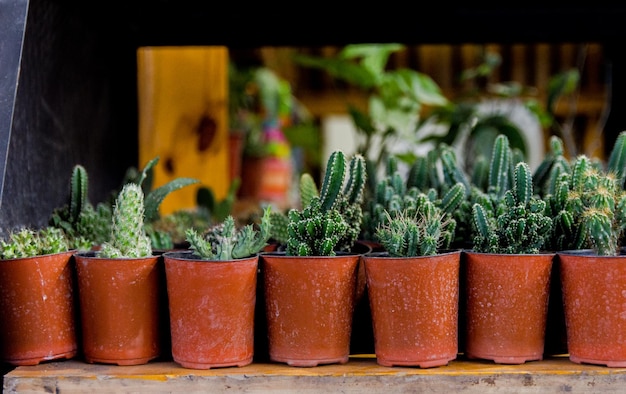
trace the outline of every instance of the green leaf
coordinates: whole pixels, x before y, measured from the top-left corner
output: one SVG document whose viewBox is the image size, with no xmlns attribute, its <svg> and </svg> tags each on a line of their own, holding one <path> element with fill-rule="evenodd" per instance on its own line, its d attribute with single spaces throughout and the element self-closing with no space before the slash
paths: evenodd
<svg viewBox="0 0 626 394">
<path fill-rule="evenodd" d="M 145 208 L 145 221 L 150 222 L 154 220 L 158 217 L 158 211 L 159 207 L 165 198 L 172 192 L 192 184 L 200 183 L 197 179 L 189 178 L 177 178 L 158 188 L 153 190 L 146 195 L 144 204 Z"/>
</svg>

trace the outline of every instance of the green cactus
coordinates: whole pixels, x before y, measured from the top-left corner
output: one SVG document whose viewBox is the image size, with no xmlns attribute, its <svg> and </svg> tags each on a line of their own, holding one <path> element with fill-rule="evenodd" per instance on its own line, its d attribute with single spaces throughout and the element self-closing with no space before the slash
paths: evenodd
<svg viewBox="0 0 626 394">
<path fill-rule="evenodd" d="M 150 236 L 153 249 L 168 250 L 186 242 L 186 230 L 192 227 L 202 233 L 209 229 L 215 222 L 215 219 L 208 210 L 201 207 L 196 210 L 178 210 L 161 217 L 156 221 L 145 224 L 147 236 Z"/>
<path fill-rule="evenodd" d="M 301 206 L 304 207 L 308 206 L 313 197 L 319 196 L 319 192 L 315 181 L 312 176 L 308 173 L 303 173 L 300 178 L 300 182 L 299 187 L 300 194 Z"/>
<path fill-rule="evenodd" d="M 508 139 L 505 135 L 501 134 L 496 137 L 493 145 L 489 171 L 488 184 L 487 192 L 496 196 L 497 199 L 501 199 L 510 187 L 510 169 L 512 161 L 512 154 Z"/>
<path fill-rule="evenodd" d="M 610 153 L 608 162 L 607 166 L 608 171 L 614 173 L 618 179 L 618 183 L 620 187 L 624 188 L 626 179 L 626 131 L 622 131 L 618 136 Z"/>
<path fill-rule="evenodd" d="M 287 255 L 294 256 L 335 256 L 337 246 L 348 230 L 349 225 L 336 208 L 324 211 L 319 197 L 314 197 L 308 206 L 301 211 L 295 209 L 291 209 L 288 214 L 289 221 L 288 228 L 289 237 L 286 251 Z"/>
<path fill-rule="evenodd" d="M 621 178 L 610 170 L 604 170 L 595 161 L 584 155 L 579 155 L 572 165 L 570 173 L 561 175 L 554 192 L 545 197 L 549 207 L 554 223 L 551 241 L 553 247 L 557 250 L 580 249 L 592 248 L 600 255 L 617 255 L 626 225 L 626 193 L 621 186 Z"/>
<path fill-rule="evenodd" d="M 101 248 L 98 254 L 100 257 L 111 258 L 132 258 L 147 257 L 152 255 L 151 239 L 146 235 L 144 225 L 144 195 L 140 185 L 133 183 L 129 183 L 125 185 L 117 196 L 113 213 L 110 240 L 102 244 Z"/>
<path fill-rule="evenodd" d="M 6 239 L 0 241 L 0 259 L 9 259 L 31 257 L 42 255 L 64 252 L 71 250 L 70 243 L 62 229 L 50 226 L 36 230 L 28 228 L 23 228 L 10 232 Z"/>
<path fill-rule="evenodd" d="M 76 165 L 73 169 L 70 181 L 69 203 L 64 206 L 54 210 L 49 220 L 49 225 L 63 230 L 70 243 L 71 248 L 83 251 L 89 250 L 95 245 L 99 245 L 108 240 L 110 232 L 110 227 L 112 211 L 110 206 L 105 203 L 100 203 L 95 207 L 88 201 L 88 175 L 86 169 L 80 165 Z"/>
<path fill-rule="evenodd" d="M 288 231 L 289 219 L 287 215 L 281 212 L 272 212 L 270 217 L 271 225 L 271 238 L 275 241 L 282 245 L 286 245 L 289 239 Z"/>
<path fill-rule="evenodd" d="M 308 204 L 303 204 L 302 210 L 292 209 L 288 212 L 288 231 L 287 254 L 304 256 L 309 255 L 334 255 L 337 250 L 346 251 L 351 249 L 360 233 L 363 219 L 362 206 L 364 192 L 367 180 L 367 170 L 364 158 L 358 154 L 354 155 L 349 161 L 347 180 L 346 179 L 346 157 L 342 151 L 338 150 L 331 154 L 328 160 L 319 196 L 314 194 L 315 189 L 308 183 L 308 190 L 313 191 L 307 194 Z"/>
<path fill-rule="evenodd" d="M 325 171 L 325 173 L 320 192 L 320 198 L 321 208 L 323 211 L 327 211 L 336 206 L 338 197 L 342 191 L 345 181 L 346 161 L 344 153 L 341 151 L 334 151 L 329 157 Z"/>
<path fill-rule="evenodd" d="M 186 233 L 187 239 L 194 254 L 205 260 L 218 260 L 222 261 L 243 258 L 252 256 L 260 252 L 267 243 L 270 237 L 271 222 L 270 218 L 271 214 L 271 207 L 264 208 L 264 213 L 258 230 L 251 224 L 246 225 L 238 229 L 236 228 L 234 218 L 230 215 L 221 223 L 210 228 L 208 232 L 201 236 L 195 228 L 189 228 Z"/>
<path fill-rule="evenodd" d="M 554 193 L 561 174 L 565 173 L 569 173 L 571 165 L 564 155 L 563 141 L 557 136 L 552 136 L 550 140 L 548 152 L 533 174 L 534 187 L 537 193 L 542 197 Z"/>
<path fill-rule="evenodd" d="M 439 191 L 432 187 L 423 190 L 415 186 L 408 186 L 411 178 L 416 178 L 416 173 L 422 173 L 435 172 L 434 167 L 426 166 L 427 162 L 434 164 L 430 159 L 415 160 L 419 163 L 411 167 L 416 172 L 412 174 L 410 169 L 405 183 L 398 169 L 397 158 L 391 155 L 387 160 L 386 176 L 378 182 L 374 196 L 365 205 L 365 210 L 363 214 L 362 239 L 375 240 L 378 227 L 389 223 L 389 218 L 393 219 L 396 215 L 411 216 L 416 215 L 420 204 L 418 200 L 424 197 L 436 204 L 451 219 L 455 219 L 466 199 L 467 190 L 465 183 L 469 183 L 464 175 L 458 172 L 453 151 L 448 150 L 442 145 L 441 150 L 449 154 L 444 165 L 449 168 L 443 172 L 449 173 L 444 180 L 437 182 Z M 430 181 L 419 183 L 423 186 L 434 184 Z M 444 195 L 439 198 L 440 193 Z M 411 182 L 412 185 L 417 182 Z"/>
<path fill-rule="evenodd" d="M 410 214 L 406 211 L 402 211 L 391 216 L 385 211 L 387 218 L 386 222 L 378 227 L 375 236 L 390 256 L 400 257 L 423 256 L 435 255 L 440 249 L 449 247 L 455 230 L 456 223 L 453 218 L 425 196 L 421 195 L 426 198 L 420 198 L 416 200 L 421 202 L 414 213 Z M 464 188 L 460 182 L 459 187 Z"/>
<path fill-rule="evenodd" d="M 84 167 L 80 165 L 76 165 L 73 170 L 70 182 L 70 186 L 69 217 L 72 223 L 77 222 L 80 214 L 88 202 L 88 178 L 87 173 Z"/>
<path fill-rule="evenodd" d="M 519 161 L 516 165 L 511 189 L 505 191 L 502 200 L 484 199 L 473 204 L 474 250 L 478 252 L 513 254 L 537 254 L 543 249 L 552 229 L 552 219 L 545 214 L 546 202 L 533 196 L 532 174 L 527 163 Z M 499 164 L 491 167 L 495 169 L 502 168 Z M 502 180 L 498 180 L 496 184 L 503 185 Z M 501 163 L 501 156 L 494 159 Z M 495 192 L 502 191 L 496 187 Z"/>
</svg>

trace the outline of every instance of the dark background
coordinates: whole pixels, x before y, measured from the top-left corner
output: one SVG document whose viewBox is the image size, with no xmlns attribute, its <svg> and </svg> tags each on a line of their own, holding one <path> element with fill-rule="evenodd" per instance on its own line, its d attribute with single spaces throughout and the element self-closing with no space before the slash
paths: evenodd
<svg viewBox="0 0 626 394">
<path fill-rule="evenodd" d="M 85 166 L 89 175 L 89 196 L 92 202 L 102 201 L 120 183 L 127 168 L 138 164 L 138 135 L 136 49 L 142 46 L 224 45 L 234 49 L 264 46 L 301 46 L 340 45 L 363 42 L 442 43 L 467 43 L 602 42 L 613 76 L 611 113 L 605 128 L 605 146 L 611 147 L 618 133 L 626 127 L 626 115 L 620 110 L 624 105 L 626 90 L 626 65 L 622 55 L 626 26 L 626 7 L 595 1 L 586 6 L 532 5 L 485 6 L 466 2 L 461 6 L 449 3 L 423 5 L 392 2 L 343 6 L 296 2 L 286 4 L 194 1 L 110 1 L 106 2 L 46 0 L 0 0 L 0 178 L 1 184 L 0 235 L 20 225 L 43 226 L 53 209 L 65 203 L 69 190 L 69 178 L 73 166 L 79 162 Z"/>
</svg>

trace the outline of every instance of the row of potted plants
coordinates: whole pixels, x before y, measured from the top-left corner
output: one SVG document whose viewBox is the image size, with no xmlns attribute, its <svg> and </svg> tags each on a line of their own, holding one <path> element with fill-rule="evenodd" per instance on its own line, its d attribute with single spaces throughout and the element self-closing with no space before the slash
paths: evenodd
<svg viewBox="0 0 626 394">
<path fill-rule="evenodd" d="M 0 330 L 3 343 L 17 344 L 29 337 L 38 337 L 45 350 L 20 353 L 10 345 L 2 345 L 2 360 L 14 365 L 32 365 L 46 360 L 76 357 L 80 335 L 85 361 L 128 365 L 141 364 L 164 355 L 169 346 L 175 363 L 195 369 L 251 364 L 259 330 L 266 330 L 269 360 L 302 367 L 348 362 L 355 304 L 359 298 L 367 297 L 371 311 L 376 359 L 382 365 L 444 366 L 461 352 L 470 358 L 513 364 L 542 359 L 551 281 L 561 281 L 569 356 L 572 361 L 624 367 L 626 362 L 619 318 L 624 313 L 621 301 L 624 275 L 617 263 L 626 212 L 624 185 L 626 137 L 621 134 L 606 165 L 583 156 L 567 161 L 556 136 L 541 166 L 532 174 L 528 165 L 510 147 L 504 134 L 496 138 L 487 167 L 476 166 L 470 178 L 457 163 L 453 150 L 444 145 L 413 163 L 405 180 L 394 157 L 389 159 L 385 176 L 374 183 L 375 190 L 366 190 L 366 160 L 358 154 L 348 159 L 340 150 L 330 154 L 320 189 L 310 175 L 304 173 L 300 181 L 301 206 L 284 213 L 265 209 L 258 229 L 253 224 L 237 227 L 232 215 L 202 234 L 190 228 L 186 233 L 189 249 L 155 252 L 145 231 L 145 197 L 139 184 L 130 182 L 119 192 L 111 217 L 110 236 L 92 251 L 72 250 L 66 232 L 47 229 L 31 233 L 40 247 L 45 234 L 52 233 L 66 241 L 59 247 L 17 252 L 18 232 L 3 243 L 3 265 L 22 268 L 21 260 L 36 254 L 37 276 L 26 279 L 31 304 L 6 319 L 14 323 L 23 315 L 30 315 L 36 299 L 49 304 L 54 298 L 40 267 L 47 264 L 40 255 L 66 253 L 54 280 L 63 282 L 65 328 L 39 327 L 31 321 L 27 329 L 6 327 Z M 0 273 L 3 310 L 14 293 L 15 281 Z M 357 240 L 376 243 L 378 252 L 355 252 Z M 282 244 L 276 252 L 262 252 L 271 239 Z M 142 316 L 149 319 L 133 328 L 123 328 L 121 323 L 139 323 Z M 585 294 L 592 289 L 604 292 L 598 300 Z M 52 342 L 67 332 L 65 342 L 59 349 Z M 610 311 L 618 320 L 611 323 L 600 311 Z M 120 265 L 130 265 L 131 273 L 124 277 Z M 550 275 L 558 261 L 558 278 Z M 74 281 L 72 257 L 75 261 L 76 287 Z M 584 279 L 573 279 L 581 269 Z M 130 308 L 126 302 L 133 300 L 139 304 Z M 52 314 L 51 306 L 38 307 Z M 610 254 L 610 262 L 598 261 Z M 99 275 L 107 280 L 96 285 Z"/>
</svg>

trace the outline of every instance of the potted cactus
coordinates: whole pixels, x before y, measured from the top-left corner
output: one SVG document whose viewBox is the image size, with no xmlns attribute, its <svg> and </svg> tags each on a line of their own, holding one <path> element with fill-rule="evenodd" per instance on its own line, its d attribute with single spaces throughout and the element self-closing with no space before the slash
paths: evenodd
<svg viewBox="0 0 626 394">
<path fill-rule="evenodd" d="M 386 366 L 408 366 L 433 367 L 446 365 L 458 355 L 458 317 L 460 249 L 455 251 L 446 250 L 454 236 L 455 222 L 451 213 L 445 211 L 424 193 L 418 193 L 413 211 L 404 210 L 391 214 L 385 210 L 386 220 L 378 226 L 374 237 L 383 245 L 385 251 L 363 255 L 374 331 L 375 349 L 378 364 Z"/>
<path fill-rule="evenodd" d="M 72 358 L 77 355 L 78 348 L 75 324 L 76 316 L 73 269 L 71 259 L 73 252 L 67 239 L 62 231 L 52 226 L 39 229 L 23 228 L 10 232 L 6 239 L 0 240 L 0 309 L 3 313 L 3 326 L 0 330 L 0 361 L 10 365 L 36 365 L 43 361 Z"/>
<path fill-rule="evenodd" d="M 109 240 L 102 244 L 98 251 L 75 253 L 80 306 L 83 351 L 86 361 L 92 363 L 107 363 L 121 365 L 133 365 L 144 364 L 161 355 L 165 337 L 163 328 L 165 316 L 160 305 L 165 302 L 164 271 L 160 257 L 152 252 L 151 242 L 144 229 L 144 195 L 140 185 L 135 183 L 126 183 L 118 194 L 114 206 Z"/>
<path fill-rule="evenodd" d="M 54 209 L 49 219 L 49 225 L 62 230 L 66 235 L 72 248 L 78 251 L 87 251 L 102 244 L 109 238 L 112 210 L 109 202 L 101 202 L 94 206 L 88 199 L 88 173 L 82 165 L 78 164 L 73 168 L 70 180 L 70 187 L 68 203 L 61 207 Z"/>
<path fill-rule="evenodd" d="M 528 164 L 522 161 L 513 164 L 507 137 L 499 134 L 494 143 L 490 166 L 488 188 L 486 192 L 478 196 L 472 207 L 474 235 L 472 249 L 464 252 L 464 296 L 466 300 L 465 313 L 465 354 L 472 359 L 479 358 L 505 364 L 516 364 L 543 359 L 550 276 L 554 254 L 543 249 L 552 228 L 552 219 L 545 214 L 545 202 L 534 195 L 532 176 Z"/>
<path fill-rule="evenodd" d="M 228 215 L 223 222 L 212 227 L 204 234 L 200 234 L 193 228 L 188 228 L 186 238 L 190 245 L 190 250 L 163 253 L 168 294 L 173 360 L 185 368 L 202 369 L 230 366 L 244 366 L 252 363 L 254 351 L 254 329 L 257 283 L 258 256 L 270 237 L 270 207 L 265 209 L 258 230 L 251 223 L 236 229 L 234 217 Z"/>
<path fill-rule="evenodd" d="M 320 364 L 344 363 L 348 361 L 355 297 L 355 288 L 360 255 L 349 251 L 360 233 L 362 215 L 361 206 L 366 177 L 364 157 L 356 154 L 348 162 L 343 151 L 338 150 L 329 155 L 319 195 L 315 187 L 307 204 L 300 209 L 291 209 L 288 213 L 288 239 L 285 252 L 265 253 L 261 255 L 268 336 L 269 359 L 273 361 L 283 362 L 293 366 L 314 366 Z"/>
<path fill-rule="evenodd" d="M 572 362 L 605 365 L 611 367 L 626 367 L 626 342 L 623 338 L 623 333 L 626 328 L 623 317 L 626 312 L 623 300 L 623 290 L 626 286 L 626 258 L 621 252 L 620 245 L 626 225 L 626 193 L 623 188 L 624 161 L 626 150 L 626 134 L 621 133 L 615 145 L 606 168 L 583 155 L 577 157 L 569 172 L 560 177 L 559 192 L 553 196 L 553 203 L 555 207 L 559 198 L 563 209 L 556 213 L 562 226 L 569 222 L 569 232 L 572 236 L 573 243 L 565 243 L 573 249 L 558 251 L 563 297 L 569 357 Z"/>
</svg>

